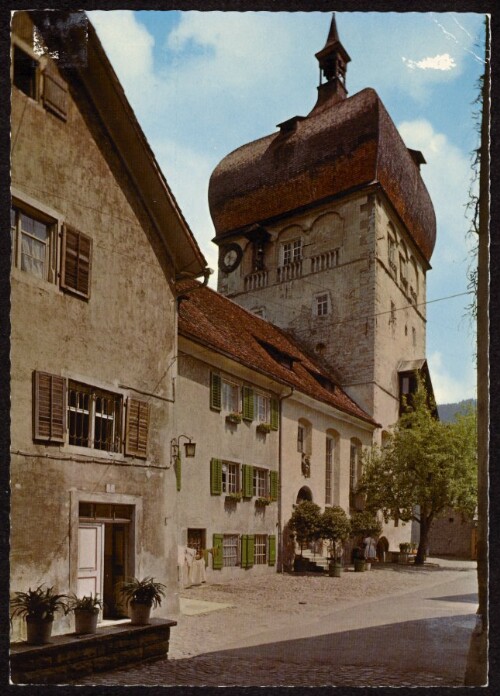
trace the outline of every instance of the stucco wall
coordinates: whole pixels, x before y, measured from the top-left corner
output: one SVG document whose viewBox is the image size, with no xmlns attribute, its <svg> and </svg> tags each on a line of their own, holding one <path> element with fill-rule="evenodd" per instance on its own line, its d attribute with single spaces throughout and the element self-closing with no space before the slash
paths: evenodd
<svg viewBox="0 0 500 696">
<path fill-rule="evenodd" d="M 210 408 L 210 376 L 211 370 L 240 385 L 249 386 L 268 396 L 274 396 L 277 385 L 271 381 L 225 357 L 180 337 L 179 343 L 177 406 L 177 430 L 196 441 L 196 454 L 194 458 L 186 458 L 184 451 L 185 438 L 181 439 L 181 490 L 177 492 L 177 537 L 179 546 L 187 545 L 187 528 L 204 529 L 206 534 L 206 547 L 211 548 L 213 544 L 213 534 L 256 534 L 277 535 L 278 505 L 276 501 L 264 507 L 256 506 L 255 497 L 237 502 L 228 502 L 224 493 L 212 496 L 210 482 L 210 464 L 212 458 L 278 471 L 278 431 L 272 431 L 266 435 L 256 432 L 257 420 L 232 425 L 226 422 L 224 409 L 217 411 Z M 212 570 L 211 558 L 206 572 L 210 581 L 250 572 L 257 573 L 276 572 L 276 566 L 256 565 L 247 570 L 238 567 L 225 567 L 220 570 Z"/>
<path fill-rule="evenodd" d="M 141 500 L 144 514 L 136 534 L 134 574 L 155 576 L 170 587 L 163 614 L 175 605 L 176 545 L 174 530 L 165 526 L 164 517 L 174 513 L 175 498 L 169 493 L 176 488 L 173 472 L 166 469 L 172 420 L 172 380 L 175 375 L 175 303 L 167 279 L 169 272 L 162 247 L 121 167 L 119 157 L 81 93 L 71 93 L 66 122 L 45 110 L 42 105 L 13 88 L 12 103 L 12 185 L 16 203 L 23 207 L 26 202 L 51 214 L 59 227 L 64 222 L 91 237 L 93 244 L 90 300 L 86 300 L 62 291 L 57 283 L 39 279 L 15 267 L 12 271 L 12 485 L 11 590 L 26 590 L 43 582 L 63 592 L 75 591 L 75 572 L 70 566 L 75 542 L 69 531 L 75 522 L 70 499 L 75 490 L 83 500 L 93 500 L 114 487 L 114 496 L 130 496 Z M 44 371 L 149 402 L 151 411 L 147 460 L 70 445 L 47 445 L 33 442 L 32 371 Z M 55 630 L 65 628 L 61 620 Z"/>
</svg>

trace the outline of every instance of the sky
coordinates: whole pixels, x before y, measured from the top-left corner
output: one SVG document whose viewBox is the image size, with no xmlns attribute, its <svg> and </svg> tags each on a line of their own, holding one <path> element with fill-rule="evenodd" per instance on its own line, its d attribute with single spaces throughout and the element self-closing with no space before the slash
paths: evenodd
<svg viewBox="0 0 500 696">
<path fill-rule="evenodd" d="M 332 13 L 318 12 L 254 12 L 142 11 L 114 10 L 88 13 L 142 128 L 179 205 L 211 268 L 217 271 L 217 248 L 211 241 L 215 234 L 208 207 L 207 193 L 210 175 L 221 159 L 235 148 L 276 131 L 276 125 L 295 115 L 308 115 L 316 100 L 319 71 L 315 55 L 326 43 Z M 427 278 L 427 357 L 437 403 L 448 403 L 476 397 L 475 349 L 476 335 L 470 314 L 467 272 L 473 262 L 473 242 L 466 210 L 472 178 L 471 153 L 478 146 L 477 117 L 478 80 L 484 69 L 484 15 L 469 13 L 412 13 L 336 12 L 339 37 L 350 56 L 346 84 L 350 96 L 368 86 L 376 90 L 408 147 L 422 151 L 427 162 L 420 170 L 433 201 L 437 220 L 437 241 Z M 216 271 L 210 283 L 216 288 Z"/>
</svg>

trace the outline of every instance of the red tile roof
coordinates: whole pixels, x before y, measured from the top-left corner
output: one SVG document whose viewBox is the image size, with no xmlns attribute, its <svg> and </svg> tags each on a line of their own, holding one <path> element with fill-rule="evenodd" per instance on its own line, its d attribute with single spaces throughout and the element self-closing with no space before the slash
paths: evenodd
<svg viewBox="0 0 500 696">
<path fill-rule="evenodd" d="M 266 221 L 293 211 L 375 183 L 383 189 L 426 259 L 430 259 L 435 244 L 436 222 L 432 203 L 417 166 L 374 89 L 365 89 L 349 98 L 337 102 L 334 95 L 318 102 L 309 115 L 296 121 L 294 129 L 275 133 L 240 147 L 225 157 L 212 173 L 209 188 L 210 211 L 219 238 L 253 224 Z"/>
<path fill-rule="evenodd" d="M 186 292 L 185 298 L 180 301 L 178 320 L 179 334 L 200 343 L 307 395 L 376 426 L 376 422 L 343 391 L 333 377 L 315 363 L 294 340 L 281 329 L 253 314 L 211 289 L 198 284 L 192 293 Z M 332 390 L 325 388 L 317 380 L 333 384 Z M 273 351 L 284 357 L 282 363 L 272 356 Z M 291 369 L 283 363 L 292 362 Z"/>
</svg>

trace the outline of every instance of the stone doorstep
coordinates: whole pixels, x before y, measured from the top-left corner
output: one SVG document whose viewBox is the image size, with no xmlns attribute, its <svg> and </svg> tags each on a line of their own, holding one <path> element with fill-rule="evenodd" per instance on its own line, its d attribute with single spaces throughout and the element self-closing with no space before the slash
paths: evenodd
<svg viewBox="0 0 500 696">
<path fill-rule="evenodd" d="M 167 655 L 169 645 L 170 627 L 178 624 L 175 620 L 153 619 L 148 626 L 135 626 L 128 623 L 97 628 L 97 634 L 78 636 L 74 634 L 66 634 L 52 637 L 49 644 L 37 646 L 29 645 L 24 642 L 11 644 L 10 662 L 12 683 L 62 683 L 97 672 L 147 661 Z"/>
</svg>

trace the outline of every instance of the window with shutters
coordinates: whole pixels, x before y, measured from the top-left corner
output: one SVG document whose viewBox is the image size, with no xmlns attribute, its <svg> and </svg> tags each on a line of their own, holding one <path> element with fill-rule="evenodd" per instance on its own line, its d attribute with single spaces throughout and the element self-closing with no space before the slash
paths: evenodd
<svg viewBox="0 0 500 696">
<path fill-rule="evenodd" d="M 88 299 L 90 295 L 91 261 L 92 249 L 92 242 L 91 238 L 84 234 L 67 226 L 64 226 L 63 233 L 62 248 L 61 271 L 61 287 L 70 292 Z"/>
<path fill-rule="evenodd" d="M 68 412 L 67 416 L 69 444 L 113 452 L 119 452 L 121 448 L 121 428 L 122 396 L 118 395 L 75 382 L 70 381 L 68 387 Z"/>
<path fill-rule="evenodd" d="M 23 271 L 42 280 L 56 282 L 56 245 L 57 223 L 41 213 L 28 212 L 14 205 L 11 209 L 11 235 L 13 252 L 12 256 L 14 265 Z"/>
<path fill-rule="evenodd" d="M 223 537 L 222 552 L 223 550 L 223 567 L 233 567 L 238 565 L 240 555 L 239 550 L 239 535 L 235 534 L 225 534 Z"/>
<path fill-rule="evenodd" d="M 264 469 L 253 467 L 253 495 L 257 497 L 267 497 L 269 493 L 269 471 L 266 469 Z"/>
<path fill-rule="evenodd" d="M 23 50 L 18 46 L 14 44 L 12 56 L 12 71 L 13 85 L 29 97 L 35 100 L 38 99 L 39 91 L 39 65 L 38 60 L 27 52 Z"/>
<path fill-rule="evenodd" d="M 267 564 L 267 535 L 257 534 L 256 533 L 254 543 L 254 564 L 258 565 L 261 564 Z"/>
</svg>

